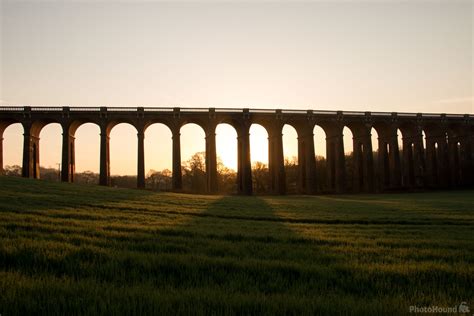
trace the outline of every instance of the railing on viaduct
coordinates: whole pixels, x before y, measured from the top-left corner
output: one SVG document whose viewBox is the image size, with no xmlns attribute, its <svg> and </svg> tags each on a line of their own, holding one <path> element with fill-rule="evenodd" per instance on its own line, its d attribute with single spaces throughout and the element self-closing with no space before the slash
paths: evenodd
<svg viewBox="0 0 474 316">
<path fill-rule="evenodd" d="M 217 174 L 215 130 L 218 124 L 225 123 L 234 126 L 238 136 L 238 156 L 237 187 L 240 194 L 252 194 L 252 181 L 250 155 L 249 130 L 252 123 L 260 124 L 267 130 L 269 138 L 269 166 L 272 193 L 284 194 L 286 190 L 282 135 L 282 129 L 285 124 L 293 125 L 298 135 L 298 161 L 299 175 L 298 186 L 301 193 L 312 194 L 317 193 L 316 182 L 316 167 L 313 132 L 315 125 L 322 127 L 326 134 L 327 184 L 330 191 L 339 193 L 344 191 L 346 171 L 342 130 L 346 126 L 353 132 L 353 187 L 355 192 L 369 192 L 408 188 L 453 187 L 473 185 L 474 171 L 474 114 L 438 114 L 340 111 L 203 108 L 60 107 L 0 106 L 0 172 L 3 172 L 3 132 L 10 124 L 21 123 L 24 129 L 23 166 L 22 177 L 39 178 L 39 136 L 42 128 L 49 123 L 59 123 L 63 128 L 61 180 L 69 182 L 74 182 L 75 165 L 74 136 L 78 126 L 87 123 L 96 123 L 100 128 L 100 185 L 110 185 L 109 135 L 112 127 L 120 123 L 129 123 L 136 128 L 138 140 L 137 186 L 142 189 L 145 185 L 144 146 L 144 135 L 147 127 L 155 123 L 163 123 L 172 131 L 173 189 L 177 191 L 182 190 L 180 131 L 181 126 L 188 123 L 194 123 L 202 127 L 206 135 L 206 162 L 207 188 L 209 193 L 217 192 Z M 371 128 L 376 129 L 378 136 L 377 165 L 374 165 L 371 135 Z M 398 129 L 402 132 L 403 140 L 400 153 L 397 134 Z M 423 143 L 423 130 L 426 137 L 426 148 Z"/>
</svg>

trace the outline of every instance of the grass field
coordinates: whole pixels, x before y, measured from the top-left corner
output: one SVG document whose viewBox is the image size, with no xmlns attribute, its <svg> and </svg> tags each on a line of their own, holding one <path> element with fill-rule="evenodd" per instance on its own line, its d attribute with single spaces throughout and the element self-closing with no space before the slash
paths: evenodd
<svg viewBox="0 0 474 316">
<path fill-rule="evenodd" d="M 2 316 L 36 314 L 232 314 L 356 314 L 364 315 L 407 314 L 410 306 L 453 306 L 465 301 L 474 310 L 474 191 L 377 195 L 300 196 L 274 197 L 200 196 L 74 185 L 16 178 L 0 177 L 0 312 Z"/>
</svg>

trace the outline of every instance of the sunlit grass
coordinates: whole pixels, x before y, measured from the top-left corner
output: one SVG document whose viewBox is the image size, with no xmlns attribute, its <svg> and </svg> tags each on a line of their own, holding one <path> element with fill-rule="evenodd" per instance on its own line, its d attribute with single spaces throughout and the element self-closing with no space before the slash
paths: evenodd
<svg viewBox="0 0 474 316">
<path fill-rule="evenodd" d="M 157 314 L 273 314 L 292 313 L 315 314 L 406 314 L 410 305 L 424 306 L 428 305 L 451 306 L 474 298 L 474 191 L 405 194 L 346 196 L 231 197 L 190 195 L 107 188 L 0 177 L 0 313 L 6 315 L 43 314 Z"/>
</svg>

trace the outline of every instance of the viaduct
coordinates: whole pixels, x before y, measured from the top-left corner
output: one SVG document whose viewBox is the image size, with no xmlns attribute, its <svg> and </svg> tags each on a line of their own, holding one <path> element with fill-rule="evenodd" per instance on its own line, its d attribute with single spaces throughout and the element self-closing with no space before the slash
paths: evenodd
<svg viewBox="0 0 474 316">
<path fill-rule="evenodd" d="M 238 136 L 238 155 L 237 188 L 240 194 L 252 194 L 252 181 L 249 136 L 249 127 L 254 123 L 262 125 L 268 131 L 269 145 L 269 170 L 271 178 L 271 189 L 274 194 L 284 194 L 286 190 L 282 135 L 282 129 L 285 124 L 293 125 L 298 135 L 298 188 L 301 193 L 316 194 L 316 167 L 313 132 L 315 125 L 322 127 L 326 134 L 327 184 L 330 192 L 343 193 L 346 171 L 342 130 L 346 125 L 353 133 L 353 191 L 358 192 L 377 192 L 396 189 L 445 188 L 468 186 L 473 184 L 474 168 L 474 114 L 440 114 L 295 110 L 200 108 L 160 108 L 84 107 L 0 107 L 0 173 L 3 172 L 3 132 L 10 124 L 21 123 L 24 130 L 22 177 L 39 178 L 40 140 L 39 136 L 42 128 L 49 123 L 60 123 L 63 131 L 61 180 L 73 183 L 75 170 L 74 133 L 82 123 L 96 123 L 100 128 L 100 185 L 110 185 L 109 135 L 112 128 L 119 123 L 129 123 L 136 128 L 138 140 L 137 188 L 145 187 L 144 134 L 148 126 L 155 123 L 163 123 L 172 131 L 172 177 L 173 189 L 177 191 L 182 189 L 180 138 L 180 128 L 186 123 L 195 123 L 205 130 L 207 191 L 211 193 L 217 192 L 216 148 L 215 129 L 218 124 L 227 123 L 234 127 Z M 377 164 L 374 163 L 371 137 L 371 128 L 377 130 L 378 138 Z M 403 139 L 402 144 L 398 143 L 397 130 L 401 131 Z M 426 147 L 423 141 L 423 131 L 425 135 Z"/>
</svg>

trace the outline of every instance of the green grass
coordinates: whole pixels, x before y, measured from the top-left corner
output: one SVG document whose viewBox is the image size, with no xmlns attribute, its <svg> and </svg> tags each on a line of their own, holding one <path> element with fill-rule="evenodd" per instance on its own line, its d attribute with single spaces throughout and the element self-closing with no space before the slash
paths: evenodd
<svg viewBox="0 0 474 316">
<path fill-rule="evenodd" d="M 152 192 L 55 183 L 17 178 L 0 177 L 0 312 L 1 316 L 35 314 L 259 314 L 358 314 L 362 315 L 407 314 L 409 306 L 452 306 L 466 300 L 474 309 L 474 191 L 443 192 L 410 194 L 264 197 L 204 196 Z"/>
</svg>

